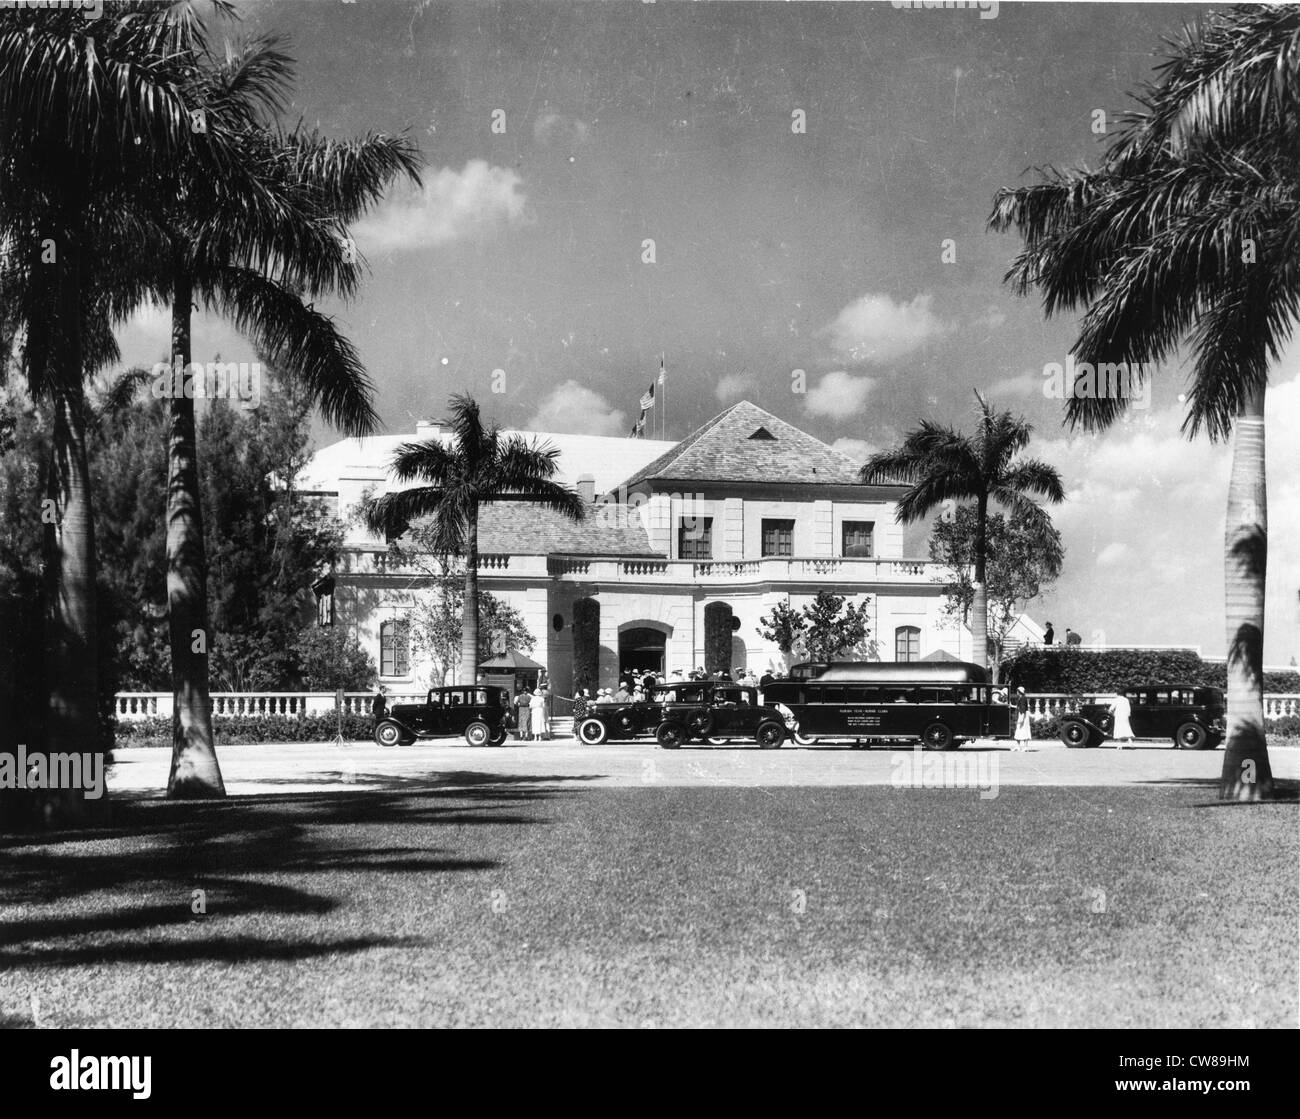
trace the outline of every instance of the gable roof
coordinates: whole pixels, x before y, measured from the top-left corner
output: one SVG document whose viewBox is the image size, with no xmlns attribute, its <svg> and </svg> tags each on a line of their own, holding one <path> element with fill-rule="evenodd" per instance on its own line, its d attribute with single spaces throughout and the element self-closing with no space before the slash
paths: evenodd
<svg viewBox="0 0 1300 1119">
<path fill-rule="evenodd" d="M 640 469 L 622 484 L 628 488 L 653 479 L 696 481 L 775 482 L 807 484 L 861 485 L 857 464 L 828 445 L 748 401 L 741 401 L 725 410 L 660 457 Z"/>
</svg>

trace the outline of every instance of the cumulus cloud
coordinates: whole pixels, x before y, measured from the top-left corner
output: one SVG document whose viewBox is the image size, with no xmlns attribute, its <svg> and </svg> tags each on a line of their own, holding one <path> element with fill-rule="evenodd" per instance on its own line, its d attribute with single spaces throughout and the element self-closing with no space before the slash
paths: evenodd
<svg viewBox="0 0 1300 1119">
<path fill-rule="evenodd" d="M 477 159 L 468 161 L 463 169 L 443 168 L 427 177 L 421 190 L 401 192 L 386 200 L 377 213 L 356 223 L 353 234 L 363 248 L 379 251 L 408 250 L 441 245 L 505 225 L 521 225 L 528 220 L 527 199 L 522 190 L 522 180 L 516 172 Z"/>
<path fill-rule="evenodd" d="M 622 410 L 613 408 L 602 395 L 574 380 L 568 380 L 561 384 L 546 397 L 537 411 L 524 426 L 526 430 L 609 436 L 626 435 L 629 425 Z"/>
<path fill-rule="evenodd" d="M 1106 546 L 1096 557 L 1096 565 L 1103 567 L 1121 563 L 1132 553 L 1128 544 L 1120 541 L 1114 541 Z"/>
<path fill-rule="evenodd" d="M 1097 436 L 1077 434 L 1035 438 L 1027 452 L 1056 465 L 1067 488 L 1067 503 L 1049 509 L 1067 548 L 1066 566 L 1049 612 L 1086 636 L 1099 629 L 1114 643 L 1183 643 L 1200 646 L 1204 655 L 1224 655 L 1224 578 L 1223 545 L 1231 448 L 1199 439 L 1191 443 L 1181 435 L 1182 408 L 1148 412 Z M 1300 566 L 1300 441 L 1284 435 L 1300 415 L 1300 348 L 1281 364 L 1267 398 L 1267 452 L 1269 552 L 1265 631 L 1265 662 L 1280 665 L 1300 654 L 1300 615 L 1296 603 Z M 1040 602 L 1030 610 L 1038 617 L 1044 608 Z"/>
<path fill-rule="evenodd" d="M 1045 379 L 1041 374 L 1028 371 L 1017 376 L 1002 378 L 988 387 L 987 397 L 994 400 L 1001 396 L 1032 396 L 1041 392 Z"/>
<path fill-rule="evenodd" d="M 545 111 L 534 121 L 533 132 L 535 141 L 543 147 L 560 146 L 574 147 L 587 141 L 590 131 L 589 125 L 583 120 L 551 111 Z"/>
<path fill-rule="evenodd" d="M 720 378 L 715 390 L 715 395 L 720 402 L 725 402 L 730 399 L 743 396 L 754 384 L 754 378 L 748 374 L 726 374 Z"/>
<path fill-rule="evenodd" d="M 810 415 L 829 416 L 845 419 L 861 411 L 869 394 L 876 381 L 868 377 L 857 377 L 843 371 L 835 371 L 824 374 L 816 385 L 808 388 L 804 400 L 805 409 Z"/>
<path fill-rule="evenodd" d="M 900 358 L 920 348 L 950 328 L 931 311 L 932 295 L 920 294 L 909 302 L 895 302 L 889 295 L 868 293 L 846 306 L 828 327 L 832 346 L 841 359 L 856 363 L 881 364 Z"/>
<path fill-rule="evenodd" d="M 868 459 L 881 448 L 864 439 L 847 437 L 841 437 L 832 442 L 830 446 L 859 465 L 865 464 Z"/>
</svg>

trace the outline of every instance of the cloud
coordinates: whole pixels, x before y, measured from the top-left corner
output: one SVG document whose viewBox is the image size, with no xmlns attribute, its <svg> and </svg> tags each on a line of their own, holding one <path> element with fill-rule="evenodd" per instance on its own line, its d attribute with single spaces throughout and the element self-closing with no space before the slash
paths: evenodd
<svg viewBox="0 0 1300 1119">
<path fill-rule="evenodd" d="M 528 222 L 527 199 L 522 190 L 522 179 L 515 171 L 471 159 L 460 172 L 446 167 L 428 176 L 421 191 L 408 190 L 386 200 L 377 213 L 358 222 L 353 231 L 361 247 L 377 251 L 412 250 L 445 244 L 503 225 L 520 225 Z"/>
<path fill-rule="evenodd" d="M 720 378 L 715 390 L 715 394 L 720 403 L 732 398 L 743 396 L 754 384 L 754 378 L 748 374 L 726 374 Z"/>
<path fill-rule="evenodd" d="M 541 114 L 534 123 L 533 130 L 534 140 L 543 147 L 559 146 L 564 147 L 575 147 L 586 142 L 590 132 L 590 126 L 581 119 L 570 117 L 551 111 Z"/>
<path fill-rule="evenodd" d="M 1101 567 L 1113 565 L 1123 562 L 1132 553 L 1129 545 L 1120 541 L 1116 541 L 1107 545 L 1096 557 L 1096 564 Z"/>
<path fill-rule="evenodd" d="M 568 380 L 561 384 L 547 396 L 535 414 L 524 426 L 526 430 L 609 436 L 626 436 L 629 425 L 622 410 L 615 409 L 597 392 L 573 380 Z"/>
<path fill-rule="evenodd" d="M 881 449 L 863 438 L 840 437 L 830 444 L 833 449 L 843 454 L 859 465 L 864 464 L 871 456 Z"/>
<path fill-rule="evenodd" d="M 831 345 L 842 359 L 858 364 L 883 364 L 912 353 L 951 328 L 931 312 L 932 295 L 919 294 L 910 302 L 895 303 L 888 295 L 867 293 L 844 308 L 827 328 L 831 336 Z"/>
<path fill-rule="evenodd" d="M 1017 376 L 1004 378 L 995 382 L 988 388 L 986 396 L 991 399 L 995 399 L 1000 396 L 1031 396 L 1041 392 L 1045 379 L 1041 374 L 1028 371 Z"/>
<path fill-rule="evenodd" d="M 996 330 L 1006 322 L 1006 314 L 995 305 L 991 305 L 981 314 L 970 320 L 969 325 L 974 328 L 983 328 L 989 330 Z"/>
<path fill-rule="evenodd" d="M 866 398 L 876 382 L 870 377 L 856 377 L 844 371 L 834 371 L 823 375 L 817 385 L 809 388 L 805 396 L 804 407 L 810 415 L 828 416 L 848 419 L 863 409 Z"/>
</svg>

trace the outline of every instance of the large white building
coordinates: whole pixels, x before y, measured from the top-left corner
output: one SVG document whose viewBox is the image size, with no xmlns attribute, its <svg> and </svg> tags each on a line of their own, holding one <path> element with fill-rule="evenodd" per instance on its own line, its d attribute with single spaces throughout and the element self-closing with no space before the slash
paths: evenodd
<svg viewBox="0 0 1300 1119">
<path fill-rule="evenodd" d="M 799 609 L 824 588 L 870 606 L 870 634 L 882 659 L 915 659 L 942 652 L 968 659 L 970 634 L 943 617 L 942 568 L 922 558 L 904 555 L 903 532 L 894 515 L 901 487 L 864 485 L 857 480 L 857 464 L 820 441 L 749 402 L 739 402 L 678 443 L 541 432 L 518 433 L 559 449 L 559 481 L 576 488 L 589 511 L 581 524 L 522 503 L 484 506 L 478 536 L 480 586 L 519 610 L 538 644 L 530 655 L 546 667 L 554 688 L 564 695 L 581 683 L 609 685 L 626 669 L 688 670 L 706 663 L 706 635 L 728 631 L 732 666 L 762 672 L 783 666 L 781 652 L 757 633 L 759 619 L 780 602 Z M 399 443 L 451 437 L 435 423 L 421 423 L 413 435 L 349 439 L 321 449 L 298 478 L 299 489 L 330 501 L 347 528 L 333 596 L 322 616 L 353 629 L 378 662 L 384 684 L 397 691 L 428 686 L 431 668 L 406 645 L 399 622 L 429 589 L 418 569 L 395 566 L 384 541 L 369 534 L 354 512 L 366 492 L 382 492 L 390 483 L 387 467 Z"/>
</svg>

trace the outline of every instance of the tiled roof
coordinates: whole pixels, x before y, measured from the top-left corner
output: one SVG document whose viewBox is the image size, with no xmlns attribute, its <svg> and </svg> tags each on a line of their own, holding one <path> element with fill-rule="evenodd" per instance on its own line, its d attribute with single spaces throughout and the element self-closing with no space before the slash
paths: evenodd
<svg viewBox="0 0 1300 1119">
<path fill-rule="evenodd" d="M 741 401 L 722 412 L 666 453 L 630 476 L 624 484 L 627 488 L 651 479 L 816 484 L 859 485 L 858 464 L 819 440 L 748 401 Z"/>
<path fill-rule="evenodd" d="M 481 505 L 478 538 L 480 554 L 546 555 L 560 553 L 581 553 L 591 555 L 664 556 L 652 549 L 638 509 L 634 511 L 623 505 L 599 504 L 588 506 L 585 521 L 574 522 L 560 514 L 528 503 L 501 503 Z"/>
</svg>

